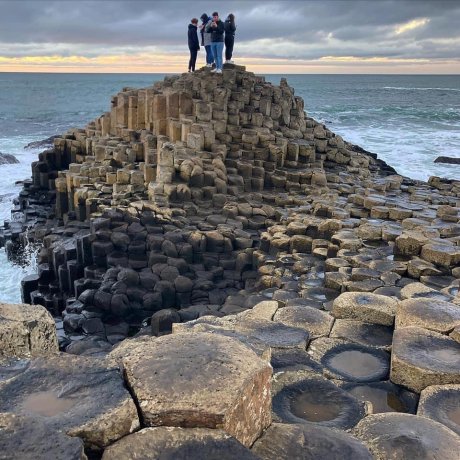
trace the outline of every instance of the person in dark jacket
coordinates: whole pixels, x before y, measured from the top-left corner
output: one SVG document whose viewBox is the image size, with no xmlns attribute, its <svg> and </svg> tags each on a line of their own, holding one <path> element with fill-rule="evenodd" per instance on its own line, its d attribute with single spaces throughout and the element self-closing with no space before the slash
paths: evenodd
<svg viewBox="0 0 460 460">
<path fill-rule="evenodd" d="M 212 18 L 205 13 L 203 13 L 200 18 L 202 22 L 200 26 L 201 40 L 201 46 L 204 46 L 206 51 L 206 61 L 207 67 L 212 67 L 213 63 L 214 63 L 214 59 L 211 48 L 211 32 L 206 32 L 206 25 L 211 22 L 212 22 Z"/>
<path fill-rule="evenodd" d="M 211 33 L 211 47 L 215 61 L 216 65 L 216 69 L 213 70 L 213 72 L 222 73 L 223 63 L 222 56 L 224 44 L 224 24 L 219 18 L 218 12 L 214 12 L 212 16 L 212 22 L 208 23 L 205 30 Z"/>
<path fill-rule="evenodd" d="M 193 18 L 190 23 L 188 27 L 188 45 L 190 52 L 190 56 L 188 68 L 188 72 L 194 72 L 197 58 L 197 54 L 200 48 L 197 32 L 198 19 Z"/>
<path fill-rule="evenodd" d="M 235 17 L 233 14 L 229 14 L 225 21 L 224 25 L 225 35 L 225 55 L 226 63 L 233 64 L 232 57 L 234 45 L 234 41 L 236 28 L 235 21 Z"/>
</svg>

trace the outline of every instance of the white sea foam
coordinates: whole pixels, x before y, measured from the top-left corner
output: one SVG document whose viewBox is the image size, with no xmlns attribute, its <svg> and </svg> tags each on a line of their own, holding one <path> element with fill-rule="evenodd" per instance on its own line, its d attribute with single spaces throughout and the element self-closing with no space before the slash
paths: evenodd
<svg viewBox="0 0 460 460">
<path fill-rule="evenodd" d="M 431 87 L 400 87 L 386 86 L 381 89 L 392 90 L 413 91 L 449 91 L 460 92 L 460 89 L 456 88 Z"/>
</svg>

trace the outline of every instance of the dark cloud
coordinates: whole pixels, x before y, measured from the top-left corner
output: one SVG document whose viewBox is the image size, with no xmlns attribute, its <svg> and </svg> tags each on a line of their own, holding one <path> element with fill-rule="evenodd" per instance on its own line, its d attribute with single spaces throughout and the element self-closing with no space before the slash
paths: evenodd
<svg viewBox="0 0 460 460">
<path fill-rule="evenodd" d="M 285 57 L 295 59 L 316 59 L 327 56 L 383 57 L 429 59 L 460 59 L 460 2 L 443 0 L 362 0 L 212 1 L 160 1 L 148 0 L 114 1 L 56 0 L 52 1 L 0 0 L 0 55 L 7 56 L 38 55 L 56 45 L 55 52 L 65 56 L 76 52 L 89 57 L 98 53 L 109 54 L 121 49 L 141 50 L 145 47 L 156 47 L 161 51 L 185 48 L 186 25 L 191 18 L 217 9 L 223 17 L 231 11 L 236 15 L 238 28 L 237 40 L 246 56 Z M 396 28 L 411 21 L 427 19 L 425 25 L 396 34 Z"/>
</svg>

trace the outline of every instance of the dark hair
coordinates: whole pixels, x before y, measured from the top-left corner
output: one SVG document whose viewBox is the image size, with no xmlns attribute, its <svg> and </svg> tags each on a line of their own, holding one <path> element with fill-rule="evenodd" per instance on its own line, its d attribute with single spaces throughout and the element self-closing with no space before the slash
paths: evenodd
<svg viewBox="0 0 460 460">
<path fill-rule="evenodd" d="M 197 18 L 193 18 L 192 20 L 191 18 L 191 23 L 193 24 L 197 24 L 198 23 L 198 19 Z"/>
<path fill-rule="evenodd" d="M 230 21 L 233 25 L 235 21 L 235 17 L 231 12 L 228 16 L 229 21 Z"/>
<path fill-rule="evenodd" d="M 204 23 L 205 19 L 207 22 L 208 17 L 209 16 L 205 13 L 203 13 L 200 17 L 200 18 Z"/>
<path fill-rule="evenodd" d="M 218 12 L 214 12 L 213 11 L 212 16 L 219 16 Z"/>
</svg>

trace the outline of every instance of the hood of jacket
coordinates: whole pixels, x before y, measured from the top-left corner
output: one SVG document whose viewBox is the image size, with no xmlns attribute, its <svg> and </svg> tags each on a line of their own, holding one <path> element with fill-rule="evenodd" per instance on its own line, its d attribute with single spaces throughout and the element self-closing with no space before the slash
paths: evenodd
<svg viewBox="0 0 460 460">
<path fill-rule="evenodd" d="M 197 26 L 192 24 L 189 24 L 188 27 L 189 30 L 193 29 L 197 29 Z"/>
</svg>

